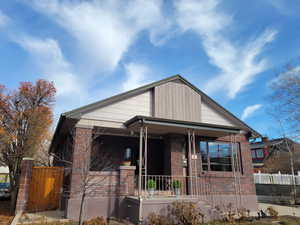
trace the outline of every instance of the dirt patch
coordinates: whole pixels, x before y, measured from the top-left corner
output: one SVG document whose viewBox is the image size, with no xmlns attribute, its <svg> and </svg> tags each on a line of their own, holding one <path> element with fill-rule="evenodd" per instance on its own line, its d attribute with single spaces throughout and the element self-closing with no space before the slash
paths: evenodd
<svg viewBox="0 0 300 225">
<path fill-rule="evenodd" d="M 8 200 L 0 200 L 0 225 L 9 225 L 13 219 L 13 216 L 11 216 L 9 211 L 10 201 Z"/>
</svg>

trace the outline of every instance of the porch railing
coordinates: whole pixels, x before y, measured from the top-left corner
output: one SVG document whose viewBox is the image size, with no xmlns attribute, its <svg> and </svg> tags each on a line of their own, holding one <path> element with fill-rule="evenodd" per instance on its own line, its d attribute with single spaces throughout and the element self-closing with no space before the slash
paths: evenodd
<svg viewBox="0 0 300 225">
<path fill-rule="evenodd" d="M 191 197 L 196 196 L 200 196 L 204 197 L 210 195 L 210 186 L 209 182 L 205 182 L 205 178 L 201 177 L 193 176 L 179 176 L 157 175 L 142 175 L 142 189 L 140 194 L 136 188 L 136 195 L 138 196 L 139 194 L 144 197 L 149 197 L 147 198 L 156 197 L 176 197 L 185 196 L 185 197 L 189 196 Z"/>
</svg>

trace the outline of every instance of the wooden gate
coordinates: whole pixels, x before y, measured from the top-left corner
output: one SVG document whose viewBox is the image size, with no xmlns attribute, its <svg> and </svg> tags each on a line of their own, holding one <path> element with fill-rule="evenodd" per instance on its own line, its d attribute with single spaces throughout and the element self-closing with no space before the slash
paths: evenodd
<svg viewBox="0 0 300 225">
<path fill-rule="evenodd" d="M 63 173 L 64 171 L 62 167 L 33 167 L 31 183 L 29 189 L 29 195 L 27 209 L 29 211 L 38 211 L 53 210 L 59 208 L 59 205 L 63 180 Z"/>
</svg>

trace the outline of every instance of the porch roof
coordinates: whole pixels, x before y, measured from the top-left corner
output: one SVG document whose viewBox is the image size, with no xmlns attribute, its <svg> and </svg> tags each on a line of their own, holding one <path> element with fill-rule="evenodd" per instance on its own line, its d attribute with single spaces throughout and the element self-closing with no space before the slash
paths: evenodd
<svg viewBox="0 0 300 225">
<path fill-rule="evenodd" d="M 219 125 L 189 121 L 185 121 L 169 119 L 153 117 L 143 116 L 136 116 L 123 123 L 128 128 L 134 130 L 138 130 L 141 125 L 145 125 L 149 128 L 148 132 L 153 133 L 163 134 L 168 133 L 182 133 L 186 134 L 188 129 L 193 129 L 197 135 L 210 136 L 214 137 L 217 136 L 222 136 L 230 134 L 239 134 L 242 130 L 241 128 L 228 126 Z"/>
</svg>

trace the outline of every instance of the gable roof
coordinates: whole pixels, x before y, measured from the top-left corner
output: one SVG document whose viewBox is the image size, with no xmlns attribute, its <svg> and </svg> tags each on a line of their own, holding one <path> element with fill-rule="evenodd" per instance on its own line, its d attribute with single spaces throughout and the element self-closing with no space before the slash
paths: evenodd
<svg viewBox="0 0 300 225">
<path fill-rule="evenodd" d="M 258 132 L 253 129 L 230 112 L 223 107 L 207 95 L 180 75 L 175 75 L 170 77 L 169 77 L 140 87 L 123 93 L 119 94 L 97 102 L 83 106 L 73 110 L 64 113 L 60 116 L 68 118 L 79 119 L 81 115 L 94 109 L 99 108 L 130 97 L 149 90 L 155 87 L 166 83 L 172 81 L 180 81 L 188 86 L 201 95 L 204 100 L 208 103 L 215 107 L 218 111 L 222 113 L 234 121 L 238 124 L 243 128 L 251 133 L 253 137 L 257 137 L 262 136 Z"/>
</svg>

